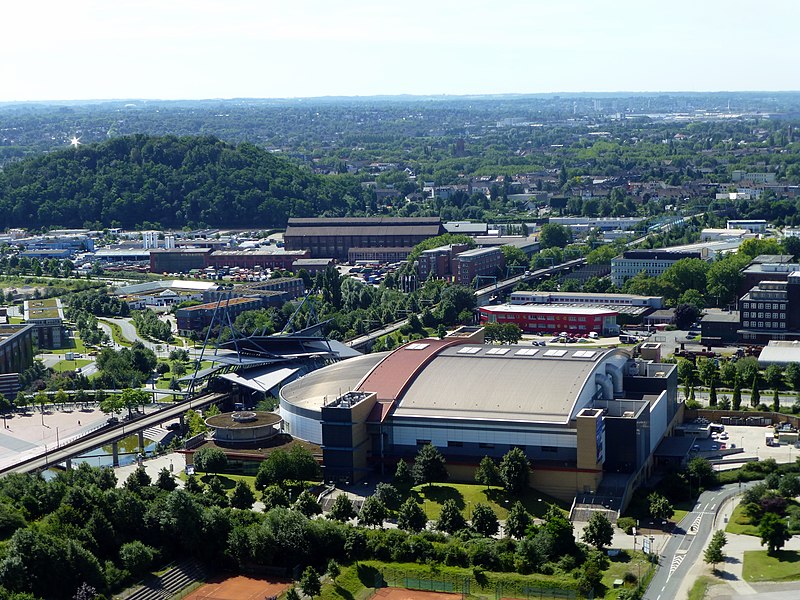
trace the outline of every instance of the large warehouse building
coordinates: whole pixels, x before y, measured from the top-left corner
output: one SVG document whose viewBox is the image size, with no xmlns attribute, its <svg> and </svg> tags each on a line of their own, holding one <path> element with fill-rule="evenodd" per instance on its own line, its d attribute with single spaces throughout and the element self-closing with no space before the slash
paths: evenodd
<svg viewBox="0 0 800 600">
<path fill-rule="evenodd" d="M 650 469 L 654 450 L 674 423 L 678 412 L 676 366 L 633 359 L 626 351 L 615 349 L 552 349 L 482 344 L 483 332 L 481 328 L 466 328 L 444 338 L 415 341 L 392 351 L 356 357 L 317 370 L 281 388 L 280 411 L 288 434 L 322 445 L 325 478 L 329 481 L 357 481 L 372 472 L 392 468 L 398 459 L 412 459 L 421 446 L 432 442 L 445 456 L 453 479 L 470 480 L 482 456 L 501 457 L 512 448 L 520 447 L 532 462 L 532 486 L 565 500 L 602 489 L 604 475 L 611 473 L 620 505 Z"/>
<path fill-rule="evenodd" d="M 377 217 L 351 218 L 290 218 L 284 239 L 287 250 L 309 250 L 311 258 L 334 258 L 340 261 L 347 261 L 350 249 L 365 248 L 405 248 L 409 250 L 426 239 L 446 233 L 439 217 Z"/>
</svg>

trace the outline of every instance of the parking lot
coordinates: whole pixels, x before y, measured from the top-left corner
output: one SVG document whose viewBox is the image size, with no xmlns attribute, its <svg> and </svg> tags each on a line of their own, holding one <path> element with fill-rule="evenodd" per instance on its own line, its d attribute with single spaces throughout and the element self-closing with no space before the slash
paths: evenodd
<svg viewBox="0 0 800 600">
<path fill-rule="evenodd" d="M 774 431 L 772 427 L 760 426 L 742 426 L 726 425 L 722 436 L 718 439 L 698 439 L 696 443 L 700 453 L 710 453 L 704 454 L 707 458 L 715 450 L 714 445 L 719 449 L 724 443 L 727 448 L 742 448 L 743 452 L 730 455 L 723 459 L 720 469 L 740 467 L 743 458 L 762 460 L 773 457 L 777 462 L 792 462 L 800 456 L 800 449 L 795 448 L 792 444 L 776 446 L 767 446 L 765 442 L 765 433 Z M 726 464 L 729 460 L 730 464 Z"/>
</svg>

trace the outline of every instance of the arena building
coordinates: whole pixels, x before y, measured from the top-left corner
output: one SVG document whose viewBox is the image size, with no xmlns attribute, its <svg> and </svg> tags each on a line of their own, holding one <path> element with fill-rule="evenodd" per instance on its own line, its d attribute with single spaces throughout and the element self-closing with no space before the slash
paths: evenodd
<svg viewBox="0 0 800 600">
<path fill-rule="evenodd" d="M 420 447 L 431 442 L 445 455 L 452 479 L 471 481 L 476 467 L 484 455 L 499 459 L 512 448 L 522 448 L 532 465 L 531 486 L 568 501 L 582 494 L 606 494 L 620 507 L 626 504 L 635 486 L 651 472 L 653 451 L 678 420 L 677 366 L 634 359 L 627 351 L 616 349 L 551 349 L 483 344 L 482 328 L 464 328 L 442 339 L 426 339 L 409 343 L 393 351 L 355 357 L 314 371 L 282 387 L 280 394 L 280 413 L 287 433 L 322 446 L 325 480 L 354 482 L 374 472 L 390 472 L 399 459 L 412 460 Z"/>
</svg>

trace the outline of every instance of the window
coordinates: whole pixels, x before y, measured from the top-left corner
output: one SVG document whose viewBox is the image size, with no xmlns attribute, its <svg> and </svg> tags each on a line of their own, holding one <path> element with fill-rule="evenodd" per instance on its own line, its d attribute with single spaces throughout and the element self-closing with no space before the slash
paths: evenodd
<svg viewBox="0 0 800 600">
<path fill-rule="evenodd" d="M 461 441 L 448 441 L 448 447 L 463 447 L 463 442 Z"/>
<path fill-rule="evenodd" d="M 558 451 L 557 447 L 549 446 L 542 446 L 540 450 L 544 453 L 557 453 Z"/>
<path fill-rule="evenodd" d="M 486 443 L 480 443 L 479 446 L 479 448 L 484 449 L 492 449 L 495 447 L 494 444 Z"/>
<path fill-rule="evenodd" d="M 416 445 L 419 446 L 423 446 L 427 445 L 431 443 L 431 440 L 429 439 L 417 439 L 416 441 Z"/>
</svg>

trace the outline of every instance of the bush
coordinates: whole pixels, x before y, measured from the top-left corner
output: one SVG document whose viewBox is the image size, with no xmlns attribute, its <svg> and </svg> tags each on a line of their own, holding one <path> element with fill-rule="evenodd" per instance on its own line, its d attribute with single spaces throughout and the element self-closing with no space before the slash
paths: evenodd
<svg viewBox="0 0 800 600">
<path fill-rule="evenodd" d="M 622 530 L 628 535 L 633 535 L 633 529 L 636 525 L 636 520 L 630 517 L 622 517 L 617 520 L 617 526 Z"/>
<path fill-rule="evenodd" d="M 638 580 L 637 575 L 633 573 L 629 571 L 625 573 L 623 577 L 623 581 L 628 584 L 635 584 Z"/>
</svg>

